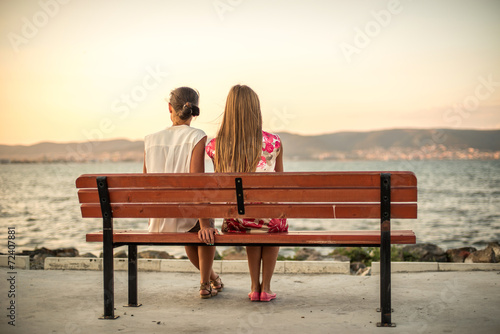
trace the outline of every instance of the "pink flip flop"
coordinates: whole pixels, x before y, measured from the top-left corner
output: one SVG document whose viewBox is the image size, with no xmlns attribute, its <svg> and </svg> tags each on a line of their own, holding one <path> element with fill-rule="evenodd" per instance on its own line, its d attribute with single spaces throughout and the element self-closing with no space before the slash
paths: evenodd
<svg viewBox="0 0 500 334">
<path fill-rule="evenodd" d="M 258 301 L 262 300 L 260 298 L 260 293 L 258 292 L 250 292 L 248 295 L 249 299 L 252 301 Z"/>
<path fill-rule="evenodd" d="M 276 293 L 270 294 L 265 292 L 261 292 L 260 297 L 260 301 L 268 302 L 276 298 Z"/>
</svg>

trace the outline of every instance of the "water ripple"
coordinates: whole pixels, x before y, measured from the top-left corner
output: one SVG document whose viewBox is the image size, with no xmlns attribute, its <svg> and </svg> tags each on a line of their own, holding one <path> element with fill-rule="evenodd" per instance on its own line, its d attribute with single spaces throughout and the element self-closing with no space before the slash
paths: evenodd
<svg viewBox="0 0 500 334">
<path fill-rule="evenodd" d="M 418 242 L 432 242 L 443 248 L 468 246 L 483 247 L 492 240 L 500 240 L 500 161 L 414 161 L 410 164 L 402 161 L 353 161 L 349 162 L 325 161 L 285 161 L 285 171 L 305 171 L 406 170 L 410 169 L 417 174 L 419 186 L 419 218 L 412 220 L 393 220 L 393 228 L 404 229 L 413 229 L 416 233 Z M 67 247 L 76 247 L 81 253 L 90 252 L 98 255 L 102 246 L 98 243 L 85 243 L 85 234 L 102 228 L 100 219 L 82 219 L 79 207 L 74 183 L 76 178 L 83 173 L 126 173 L 142 171 L 142 163 L 97 163 L 95 164 L 50 164 L 0 165 L 0 177 L 2 184 L 0 191 L 0 226 L 15 226 L 18 246 L 30 249 L 43 246 L 50 248 Z M 289 221 L 290 230 L 330 230 L 371 229 L 380 228 L 378 220 L 327 220 L 295 219 Z M 148 220 L 142 219 L 115 220 L 115 227 L 120 228 L 145 229 Z M 6 237 L 5 233 L 0 233 L 0 251 L 5 253 Z M 164 247 L 178 256 L 184 253 L 183 247 Z M 220 227 L 221 220 L 217 220 L 217 226 Z"/>
</svg>

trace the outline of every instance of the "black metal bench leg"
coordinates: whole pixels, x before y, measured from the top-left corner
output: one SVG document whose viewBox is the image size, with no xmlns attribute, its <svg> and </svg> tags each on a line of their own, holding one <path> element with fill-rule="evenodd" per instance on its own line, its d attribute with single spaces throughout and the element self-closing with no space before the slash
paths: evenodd
<svg viewBox="0 0 500 334">
<path fill-rule="evenodd" d="M 114 315 L 114 273 L 113 252 L 113 248 L 112 243 L 108 243 L 103 250 L 103 273 L 104 295 L 104 315 L 99 319 L 115 319 L 119 317 Z M 105 237 L 105 235 L 102 236 Z"/>
<path fill-rule="evenodd" d="M 392 312 L 391 303 L 391 247 L 390 224 L 390 206 L 391 202 L 390 193 L 391 186 L 390 181 L 390 174 L 385 174 L 381 174 L 381 233 L 380 256 L 380 302 L 381 322 L 376 324 L 379 327 L 394 327 L 397 325 L 391 322 L 391 316 Z"/>
<path fill-rule="evenodd" d="M 128 305 L 125 305 L 125 307 L 138 307 L 143 304 L 138 304 L 138 274 L 137 251 L 137 245 L 129 245 L 128 260 Z"/>
<path fill-rule="evenodd" d="M 392 312 L 391 303 L 391 277 L 390 244 L 390 238 L 388 241 L 386 236 L 383 235 L 391 232 L 382 231 L 382 239 L 380 254 L 380 300 L 381 322 L 376 325 L 382 327 L 394 327 L 397 325 L 391 322 L 391 316 Z M 387 224 L 388 222 L 383 223 Z"/>
<path fill-rule="evenodd" d="M 104 296 L 104 315 L 99 319 L 115 319 L 119 317 L 114 315 L 114 270 L 113 247 L 113 220 L 108 189 L 107 180 L 106 176 L 96 178 L 103 220 L 103 274 Z"/>
</svg>

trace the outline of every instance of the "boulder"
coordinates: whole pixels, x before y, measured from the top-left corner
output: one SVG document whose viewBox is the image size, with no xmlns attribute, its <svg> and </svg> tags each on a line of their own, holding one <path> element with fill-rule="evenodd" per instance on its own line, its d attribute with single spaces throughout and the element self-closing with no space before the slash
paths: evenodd
<svg viewBox="0 0 500 334">
<path fill-rule="evenodd" d="M 128 258 L 127 252 L 125 250 L 121 250 L 119 251 L 114 253 L 113 256 L 115 258 Z M 103 252 L 101 252 L 99 258 L 103 258 Z"/>
<path fill-rule="evenodd" d="M 139 253 L 138 254 L 138 258 L 157 259 L 171 259 L 175 258 L 166 252 L 164 251 L 146 250 L 148 251 L 143 251 Z"/>
<path fill-rule="evenodd" d="M 472 253 L 466 258 L 464 262 L 467 263 L 494 263 L 496 262 L 495 253 L 493 249 L 488 247 L 486 248 Z"/>
<path fill-rule="evenodd" d="M 114 254 L 114 258 L 128 258 L 127 252 L 125 250 L 121 250 L 115 253 Z"/>
<path fill-rule="evenodd" d="M 419 262 L 447 262 L 447 256 L 445 252 L 441 248 L 434 244 L 428 243 L 423 244 L 409 245 L 403 247 L 403 253 L 405 254 L 405 258 L 409 257 L 413 260 Z"/>
<path fill-rule="evenodd" d="M 361 275 L 362 271 L 363 273 L 366 268 L 366 265 L 362 262 L 354 262 L 350 263 L 350 270 L 351 274 Z"/>
<path fill-rule="evenodd" d="M 73 248 L 59 248 L 53 251 L 56 257 L 75 257 L 79 256 L 79 253 L 77 249 Z"/>
<path fill-rule="evenodd" d="M 367 267 L 363 269 L 360 269 L 356 275 L 363 276 L 371 276 L 371 267 Z"/>
<path fill-rule="evenodd" d="M 323 259 L 323 257 L 320 252 L 311 248 L 302 248 L 298 250 L 297 250 L 295 254 L 295 260 L 302 261 L 319 261 Z"/>
<path fill-rule="evenodd" d="M 79 255 L 79 257 L 86 258 L 97 258 L 97 256 L 89 252 Z"/>
<path fill-rule="evenodd" d="M 34 254 L 30 262 L 30 269 L 44 269 L 44 264 L 45 258 L 50 257 L 54 257 L 55 255 L 48 253 L 37 253 L 39 254 Z"/>
<path fill-rule="evenodd" d="M 225 260 L 245 260 L 247 259 L 246 252 L 245 248 L 242 246 L 234 246 L 227 249 L 222 252 L 222 258 Z"/>
<path fill-rule="evenodd" d="M 71 247 L 67 248 L 60 248 L 53 250 L 43 247 L 41 248 L 37 248 L 32 251 L 27 250 L 23 250 L 21 254 L 22 255 L 27 255 L 31 257 L 33 257 L 36 255 L 41 254 L 45 254 L 60 257 L 75 257 L 79 255 L 79 251 L 75 248 Z"/>
<path fill-rule="evenodd" d="M 33 251 L 23 250 L 21 255 L 26 255 L 30 257 L 30 269 L 44 269 L 44 264 L 45 258 L 50 257 L 73 257 L 78 256 L 79 253 L 77 249 L 73 248 L 61 248 L 53 250 L 43 247 L 41 248 L 37 248 Z"/>
<path fill-rule="evenodd" d="M 20 254 L 23 255 L 28 255 L 31 257 L 38 254 L 49 254 L 53 256 L 57 255 L 56 254 L 55 251 L 49 249 L 44 247 L 40 248 L 36 248 L 36 249 L 32 251 L 25 250 Z"/>
<path fill-rule="evenodd" d="M 500 244 L 497 242 L 490 242 L 487 247 L 487 248 L 491 248 L 494 251 L 495 255 L 496 263 L 500 263 Z"/>
<path fill-rule="evenodd" d="M 361 268 L 354 274 L 357 276 L 370 276 L 371 274 L 371 267 L 367 267 L 365 268 Z"/>
<path fill-rule="evenodd" d="M 458 262 L 458 263 L 462 262 L 472 253 L 476 251 L 477 251 L 477 249 L 473 247 L 461 247 L 463 248 L 449 249 L 446 252 L 446 254 L 449 262 Z"/>
</svg>

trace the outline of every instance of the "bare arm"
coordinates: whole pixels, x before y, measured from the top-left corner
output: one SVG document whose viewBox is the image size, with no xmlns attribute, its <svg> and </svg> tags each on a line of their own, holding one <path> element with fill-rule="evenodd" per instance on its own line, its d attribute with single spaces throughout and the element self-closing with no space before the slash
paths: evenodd
<svg viewBox="0 0 500 334">
<path fill-rule="evenodd" d="M 275 172 L 282 172 L 284 171 L 283 166 L 283 143 L 281 143 L 280 151 L 277 157 L 276 162 L 275 168 Z"/>
<path fill-rule="evenodd" d="M 207 137 L 204 137 L 198 142 L 192 152 L 190 167 L 190 173 L 204 173 L 205 171 L 205 161 L 204 156 L 205 152 L 205 148 Z"/>
<path fill-rule="evenodd" d="M 205 137 L 201 140 L 200 140 L 193 150 L 191 158 L 190 173 L 204 173 L 205 169 L 205 160 L 204 156 L 205 152 L 205 147 L 207 138 Z M 203 242 L 210 245 L 215 243 L 215 235 L 217 231 L 214 226 L 214 221 L 211 219 L 201 218 L 199 219 L 200 225 L 200 230 L 198 233 L 199 239 Z"/>
<path fill-rule="evenodd" d="M 147 173 L 146 164 L 146 151 L 144 151 L 144 160 L 143 169 L 143 173 Z M 148 227 L 150 223 L 150 220 L 148 220 Z"/>
</svg>

